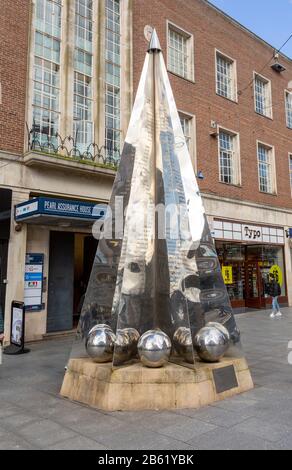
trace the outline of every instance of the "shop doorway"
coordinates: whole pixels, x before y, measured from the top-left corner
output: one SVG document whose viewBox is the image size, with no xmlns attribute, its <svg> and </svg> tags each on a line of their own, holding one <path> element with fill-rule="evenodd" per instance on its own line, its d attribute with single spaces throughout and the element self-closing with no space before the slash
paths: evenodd
<svg viewBox="0 0 292 470">
<path fill-rule="evenodd" d="M 51 232 L 50 237 L 50 253 L 49 272 L 48 297 L 47 333 L 52 333 L 71 330 L 77 326 L 81 311 L 98 243 L 93 237 L 86 234 L 82 234 L 66 232 Z"/>
<path fill-rule="evenodd" d="M 8 250 L 8 240 L 1 240 L 0 238 L 0 316 L 1 314 L 4 320 L 5 305 L 6 289 L 7 264 Z"/>
<path fill-rule="evenodd" d="M 248 308 L 257 309 L 261 309 L 266 307 L 265 291 L 264 287 L 264 283 L 260 266 L 260 262 L 247 262 L 245 265 L 245 274 L 246 278 L 245 287 L 245 306 Z"/>
</svg>

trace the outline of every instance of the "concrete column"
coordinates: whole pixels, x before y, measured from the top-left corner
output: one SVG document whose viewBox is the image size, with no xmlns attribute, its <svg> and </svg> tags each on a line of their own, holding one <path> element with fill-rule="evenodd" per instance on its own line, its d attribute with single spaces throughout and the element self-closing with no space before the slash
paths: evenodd
<svg viewBox="0 0 292 470">
<path fill-rule="evenodd" d="M 29 192 L 14 190 L 12 196 L 12 207 L 11 226 L 11 230 L 8 253 L 7 280 L 5 315 L 5 323 L 4 327 L 6 340 L 9 340 L 10 334 L 11 308 L 11 303 L 13 300 L 22 302 L 24 298 L 24 287 L 25 265 L 25 261 L 27 237 L 27 228 L 26 224 L 23 224 L 20 231 L 15 231 L 14 210 L 14 206 L 20 203 L 27 201 L 29 198 Z"/>
</svg>

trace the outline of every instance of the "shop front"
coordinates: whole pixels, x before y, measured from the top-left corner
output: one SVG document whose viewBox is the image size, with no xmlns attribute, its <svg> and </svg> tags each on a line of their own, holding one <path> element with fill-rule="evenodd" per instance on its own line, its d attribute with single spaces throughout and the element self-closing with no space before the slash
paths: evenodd
<svg viewBox="0 0 292 470">
<path fill-rule="evenodd" d="M 92 234 L 93 223 L 102 226 L 107 207 L 105 204 L 98 204 L 93 202 L 43 197 L 37 197 L 15 206 L 15 222 L 21 226 L 26 225 L 27 234 L 23 300 L 25 304 L 26 318 L 26 334 L 27 340 L 37 340 L 48 334 L 71 331 L 77 326 L 98 243 Z"/>
<path fill-rule="evenodd" d="M 8 250 L 10 234 L 11 211 L 12 191 L 7 189 L 0 189 L 0 316 L 2 316 L 2 321 L 4 320 L 5 304 L 7 278 L 7 272 Z"/>
<path fill-rule="evenodd" d="M 279 300 L 282 305 L 288 305 L 288 300 L 285 261 L 284 255 L 285 235 L 284 228 L 247 224 L 243 222 L 237 222 L 214 219 L 214 232 L 216 248 L 220 262 L 225 283 L 234 309 L 240 311 L 247 309 L 261 309 L 270 308 L 271 300 L 267 293 L 267 284 L 269 279 L 269 275 L 273 273 L 280 284 L 282 293 Z"/>
</svg>

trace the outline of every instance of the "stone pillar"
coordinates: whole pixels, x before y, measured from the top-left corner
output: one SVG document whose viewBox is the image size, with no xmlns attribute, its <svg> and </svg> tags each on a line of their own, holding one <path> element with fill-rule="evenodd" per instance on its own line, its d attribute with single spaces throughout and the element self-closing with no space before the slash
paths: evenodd
<svg viewBox="0 0 292 470">
<path fill-rule="evenodd" d="M 11 303 L 13 300 L 22 302 L 24 298 L 24 287 L 25 265 L 25 261 L 27 237 L 27 228 L 26 224 L 23 224 L 20 231 L 15 231 L 14 210 L 14 206 L 20 203 L 27 201 L 29 198 L 29 193 L 24 191 L 18 191 L 14 190 L 12 196 L 12 207 L 11 226 L 11 230 L 8 253 L 7 280 L 5 315 L 5 323 L 4 327 L 6 340 L 9 341 L 10 335 L 11 307 Z"/>
</svg>

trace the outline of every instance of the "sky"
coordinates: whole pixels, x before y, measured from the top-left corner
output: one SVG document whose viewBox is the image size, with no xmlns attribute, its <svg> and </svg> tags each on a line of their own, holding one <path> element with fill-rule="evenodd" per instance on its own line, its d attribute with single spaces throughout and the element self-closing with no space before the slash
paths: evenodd
<svg viewBox="0 0 292 470">
<path fill-rule="evenodd" d="M 279 49 L 292 33 L 292 0 L 208 0 L 213 4 L 238 21 L 243 25 L 272 45 L 275 49 Z M 287 45 L 281 51 L 292 59 L 292 38 Z"/>
</svg>

